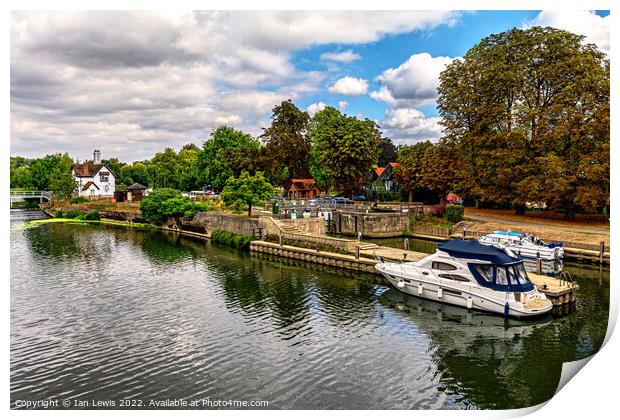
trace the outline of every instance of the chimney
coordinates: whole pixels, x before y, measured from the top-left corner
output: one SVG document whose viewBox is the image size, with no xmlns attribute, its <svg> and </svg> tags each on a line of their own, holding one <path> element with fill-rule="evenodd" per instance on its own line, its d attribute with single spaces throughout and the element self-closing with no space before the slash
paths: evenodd
<svg viewBox="0 0 620 420">
<path fill-rule="evenodd" d="M 94 150 L 93 155 L 93 162 L 94 164 L 98 164 L 101 163 L 101 159 L 100 161 L 101 156 L 101 152 L 98 150 Z"/>
</svg>

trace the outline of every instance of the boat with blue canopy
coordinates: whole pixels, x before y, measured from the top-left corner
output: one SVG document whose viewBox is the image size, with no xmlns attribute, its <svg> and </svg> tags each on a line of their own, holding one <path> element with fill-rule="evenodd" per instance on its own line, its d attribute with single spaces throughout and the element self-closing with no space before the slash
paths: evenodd
<svg viewBox="0 0 620 420">
<path fill-rule="evenodd" d="M 454 239 L 437 245 L 437 251 L 417 262 L 390 262 L 382 261 L 374 266 L 391 284 L 404 293 L 449 304 L 501 314 L 507 317 L 530 317 L 544 314 L 552 310 L 552 302 L 537 290 L 530 280 L 523 264 L 523 259 L 507 249 L 499 246 L 487 246 L 474 241 Z"/>
</svg>

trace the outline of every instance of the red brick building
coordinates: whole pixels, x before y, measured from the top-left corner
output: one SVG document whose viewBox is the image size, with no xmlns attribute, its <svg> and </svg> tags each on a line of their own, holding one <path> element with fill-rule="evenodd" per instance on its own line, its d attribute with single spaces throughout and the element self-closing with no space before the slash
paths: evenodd
<svg viewBox="0 0 620 420">
<path fill-rule="evenodd" d="M 322 190 L 316 183 L 314 179 L 291 179 L 286 189 L 286 197 L 290 200 L 298 200 L 311 199 L 319 197 L 322 192 Z"/>
</svg>

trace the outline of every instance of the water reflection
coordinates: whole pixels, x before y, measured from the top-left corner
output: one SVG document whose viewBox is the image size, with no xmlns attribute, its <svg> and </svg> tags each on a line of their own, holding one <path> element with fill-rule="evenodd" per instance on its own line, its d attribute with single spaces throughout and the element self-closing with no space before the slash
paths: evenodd
<svg viewBox="0 0 620 420">
<path fill-rule="evenodd" d="M 409 297 L 385 285 L 381 277 L 250 254 L 212 245 L 208 241 L 178 235 L 113 227 L 51 224 L 11 234 L 11 400 L 53 398 L 184 398 L 267 399 L 273 408 L 506 408 L 536 404 L 550 398 L 557 384 L 562 362 L 586 357 L 599 349 L 605 332 L 609 302 L 609 272 L 580 266 L 570 267 L 582 287 L 573 313 L 531 321 L 510 320 L 505 324 L 503 318 Z"/>
</svg>

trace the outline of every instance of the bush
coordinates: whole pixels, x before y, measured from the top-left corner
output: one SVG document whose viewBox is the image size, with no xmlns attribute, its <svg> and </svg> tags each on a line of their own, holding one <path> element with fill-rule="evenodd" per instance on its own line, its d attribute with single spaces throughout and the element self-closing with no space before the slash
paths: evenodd
<svg viewBox="0 0 620 420">
<path fill-rule="evenodd" d="M 211 239 L 213 243 L 216 243 L 229 246 L 234 248 L 247 250 L 252 239 L 251 236 L 239 234 L 223 230 L 218 229 L 213 231 L 211 235 Z"/>
<path fill-rule="evenodd" d="M 70 209 L 63 212 L 62 213 L 64 218 L 72 219 L 76 219 L 81 215 L 84 213 L 78 210 L 76 210 Z"/>
<path fill-rule="evenodd" d="M 177 190 L 169 188 L 160 188 L 154 190 L 147 196 L 142 199 L 140 205 L 140 209 L 142 213 L 142 217 L 147 221 L 154 224 L 158 224 L 165 220 L 167 216 L 163 211 L 162 204 L 167 200 L 174 198 L 183 198 L 181 192 Z"/>
<path fill-rule="evenodd" d="M 448 205 L 444 214 L 445 219 L 452 223 L 457 223 L 463 220 L 464 212 L 464 207 L 461 205 Z"/>
<path fill-rule="evenodd" d="M 64 216 L 64 215 L 63 211 L 59 211 L 61 210 L 57 211 L 56 211 L 54 215 L 55 218 L 63 218 Z"/>
<path fill-rule="evenodd" d="M 84 214 L 84 220 L 100 220 L 99 210 L 92 210 Z"/>
<path fill-rule="evenodd" d="M 84 203 L 89 201 L 88 198 L 82 196 L 79 196 L 71 198 L 70 203 L 73 204 L 79 204 Z"/>
</svg>

